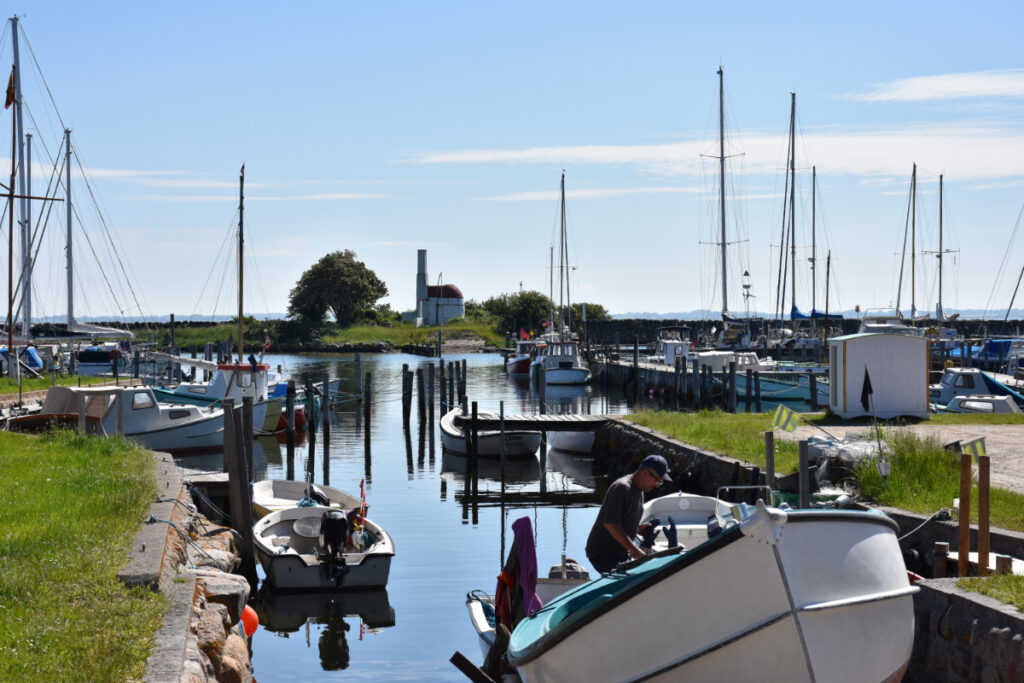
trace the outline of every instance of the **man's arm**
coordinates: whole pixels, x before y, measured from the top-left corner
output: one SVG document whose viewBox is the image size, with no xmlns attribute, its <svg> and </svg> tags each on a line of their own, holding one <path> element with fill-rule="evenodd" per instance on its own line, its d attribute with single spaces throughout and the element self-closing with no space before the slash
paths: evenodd
<svg viewBox="0 0 1024 683">
<path fill-rule="evenodd" d="M 604 527 L 615 540 L 627 550 L 632 559 L 638 559 L 646 555 L 626 534 L 623 528 L 619 524 L 612 522 L 605 522 Z"/>
</svg>

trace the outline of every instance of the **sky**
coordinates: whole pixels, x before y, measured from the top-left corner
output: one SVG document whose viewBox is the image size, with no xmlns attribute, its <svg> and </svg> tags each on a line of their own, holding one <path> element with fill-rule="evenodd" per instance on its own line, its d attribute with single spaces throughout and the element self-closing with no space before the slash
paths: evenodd
<svg viewBox="0 0 1024 683">
<path fill-rule="evenodd" d="M 830 310 L 895 306 L 932 310 L 938 301 L 939 175 L 943 174 L 943 308 L 984 309 L 1001 318 L 1024 263 L 1024 240 L 1014 240 L 1024 198 L 1024 70 L 1017 34 L 1024 17 L 1021 3 L 859 3 L 355 2 L 82 3 L 42 1 L 10 8 L 18 15 L 25 131 L 33 134 L 32 194 L 44 194 L 66 127 L 72 129 L 76 315 L 104 317 L 230 315 L 237 311 L 235 256 L 239 168 L 245 163 L 245 313 L 259 315 L 286 311 L 290 291 L 303 272 L 328 252 L 349 248 L 386 283 L 394 311 L 415 307 L 416 250 L 427 249 L 428 281 L 457 284 L 468 300 L 551 287 L 551 246 L 558 261 L 561 174 L 565 173 L 570 298 L 603 305 L 611 313 L 721 310 L 719 179 L 719 65 L 723 69 L 725 98 L 727 289 L 731 312 L 776 310 L 791 99 L 796 92 L 796 305 L 825 310 L 826 254 Z M 33 316 L 65 314 L 64 203 L 33 202 L 33 223 L 41 226 L 32 287 Z M 918 164 L 913 244 L 907 231 L 911 168 Z M 11 109 L 0 130 L 0 157 L 10 164 Z M 12 59 L 10 22 L 0 38 L 0 54 Z M 812 286 L 811 242 L 818 260 Z"/>
</svg>

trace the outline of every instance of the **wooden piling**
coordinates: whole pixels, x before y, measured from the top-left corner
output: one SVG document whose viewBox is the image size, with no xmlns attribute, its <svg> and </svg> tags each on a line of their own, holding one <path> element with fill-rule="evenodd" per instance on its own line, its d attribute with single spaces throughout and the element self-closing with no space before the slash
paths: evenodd
<svg viewBox="0 0 1024 683">
<path fill-rule="evenodd" d="M 978 563 L 979 576 L 985 576 L 988 572 L 990 545 L 990 517 L 989 512 L 990 476 L 990 461 L 988 455 L 979 455 L 978 460 Z"/>
<path fill-rule="evenodd" d="M 810 484 L 809 461 L 809 452 L 808 441 L 801 440 L 798 445 L 799 463 L 799 509 L 806 509 L 810 507 Z"/>
<path fill-rule="evenodd" d="M 242 401 L 240 440 L 245 459 L 245 472 L 247 473 L 248 481 L 254 481 L 253 435 L 254 434 L 253 423 L 253 396 L 243 396 Z"/>
<path fill-rule="evenodd" d="M 356 353 L 354 358 L 355 364 L 355 392 L 358 397 L 362 392 L 362 385 L 361 362 L 361 353 Z"/>
<path fill-rule="evenodd" d="M 416 369 L 416 383 L 419 423 L 422 426 L 426 420 L 426 406 L 425 383 L 424 373 L 422 367 Z"/>
<path fill-rule="evenodd" d="M 737 399 L 736 376 L 736 361 L 730 361 L 728 368 L 728 412 L 734 414 L 737 412 Z"/>
<path fill-rule="evenodd" d="M 286 461 L 289 480 L 294 479 L 295 430 L 295 410 L 296 388 L 294 379 L 289 379 L 286 388 L 286 409 L 285 413 L 286 429 Z"/>
<path fill-rule="evenodd" d="M 963 577 L 968 575 L 969 548 L 970 544 L 971 491 L 972 455 L 963 452 L 961 456 L 960 479 L 960 488 L 958 554 L 958 576 Z"/>
<path fill-rule="evenodd" d="M 409 428 L 411 405 L 412 384 L 408 364 L 403 364 L 402 369 L 402 403 L 403 425 L 404 429 L 408 430 Z"/>
<path fill-rule="evenodd" d="M 809 393 L 809 399 L 811 411 L 816 412 L 819 410 L 817 387 L 817 381 L 815 373 L 812 371 L 808 371 Z"/>
<path fill-rule="evenodd" d="M 752 397 L 753 371 L 751 368 L 747 368 L 745 374 L 745 396 L 744 401 L 745 409 L 745 413 L 751 413 Z"/>
<path fill-rule="evenodd" d="M 312 379 L 307 379 L 305 384 L 307 419 L 307 455 L 306 470 L 307 474 L 312 475 L 314 471 L 316 438 L 317 413 L 315 409 L 316 398 L 315 394 L 315 390 Z"/>
<path fill-rule="evenodd" d="M 775 470 L 774 459 L 775 455 L 774 440 L 774 430 L 769 430 L 764 432 L 765 452 L 765 469 L 766 483 L 770 489 L 775 490 Z"/>
<path fill-rule="evenodd" d="M 945 542 L 936 542 L 933 549 L 932 570 L 932 578 L 944 578 L 947 573 L 947 569 L 949 550 L 949 543 Z"/>
<path fill-rule="evenodd" d="M 371 383 L 372 377 L 370 372 L 366 372 L 364 377 L 363 390 L 363 412 L 364 434 L 364 440 L 367 450 L 369 449 L 371 426 L 370 418 L 371 414 L 370 404 L 371 396 Z"/>
<path fill-rule="evenodd" d="M 328 373 L 324 373 L 323 378 L 322 411 L 322 443 L 323 465 L 324 479 L 322 484 L 329 485 L 329 480 L 328 476 L 329 470 L 330 423 L 331 408 L 331 404 Z"/>
<path fill-rule="evenodd" d="M 448 410 L 448 394 L 446 388 L 445 365 L 442 359 L 438 364 L 439 373 L 438 378 L 440 398 L 440 416 L 446 414 Z"/>
<path fill-rule="evenodd" d="M 251 590 L 256 590 L 258 581 L 256 572 L 250 480 L 246 475 L 248 466 L 245 461 L 244 448 L 245 434 L 243 430 L 241 414 L 235 408 L 235 400 L 227 397 L 223 400 L 224 414 L 224 465 L 228 474 L 229 494 L 229 505 L 232 527 L 240 534 L 242 541 L 241 545 L 242 573 L 249 582 Z"/>
<path fill-rule="evenodd" d="M 996 554 L 995 558 L 996 574 L 1008 574 L 1012 573 L 1012 560 L 1011 556 L 1003 554 Z"/>
<path fill-rule="evenodd" d="M 427 365 L 427 401 L 428 417 L 427 422 L 432 425 L 435 413 L 434 407 L 435 389 L 435 368 L 433 362 Z"/>
<path fill-rule="evenodd" d="M 761 393 L 760 376 L 760 371 L 754 371 L 754 393 L 755 411 L 758 415 L 762 413 Z"/>
<path fill-rule="evenodd" d="M 467 360 L 462 358 L 461 365 L 461 372 L 460 376 L 461 382 L 461 386 L 460 393 L 464 396 L 467 392 Z"/>
</svg>

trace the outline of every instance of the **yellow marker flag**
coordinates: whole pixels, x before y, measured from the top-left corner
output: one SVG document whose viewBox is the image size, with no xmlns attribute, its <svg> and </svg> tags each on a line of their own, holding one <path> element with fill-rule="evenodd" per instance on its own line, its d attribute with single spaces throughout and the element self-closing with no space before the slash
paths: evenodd
<svg viewBox="0 0 1024 683">
<path fill-rule="evenodd" d="M 794 431 L 797 425 L 798 416 L 794 411 L 781 404 L 780 404 L 775 412 L 773 420 L 773 426 L 788 432 Z"/>
<path fill-rule="evenodd" d="M 961 444 L 961 453 L 970 454 L 975 457 L 986 455 L 985 437 L 980 437 Z"/>
</svg>

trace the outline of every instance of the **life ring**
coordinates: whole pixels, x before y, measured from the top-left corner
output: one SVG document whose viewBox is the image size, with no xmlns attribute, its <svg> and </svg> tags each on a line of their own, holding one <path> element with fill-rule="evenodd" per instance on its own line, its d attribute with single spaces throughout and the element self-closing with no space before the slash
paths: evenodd
<svg viewBox="0 0 1024 683">
<path fill-rule="evenodd" d="M 924 331 L 923 336 L 930 339 L 937 340 L 939 339 L 939 330 L 933 326 L 928 328 Z"/>
<path fill-rule="evenodd" d="M 948 369 L 954 367 L 954 363 L 951 359 L 947 359 L 944 363 L 943 365 L 944 369 Z"/>
</svg>

